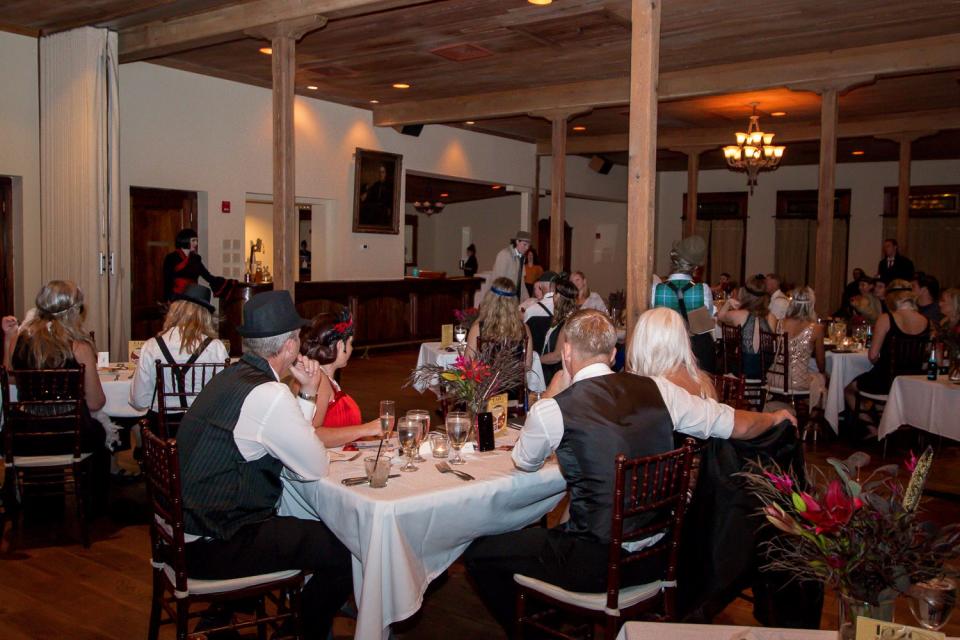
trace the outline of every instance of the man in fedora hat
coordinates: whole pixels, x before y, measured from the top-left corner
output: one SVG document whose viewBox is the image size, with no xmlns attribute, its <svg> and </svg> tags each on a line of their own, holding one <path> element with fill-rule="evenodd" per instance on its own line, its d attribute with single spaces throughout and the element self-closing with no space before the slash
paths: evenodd
<svg viewBox="0 0 960 640">
<path fill-rule="evenodd" d="M 530 296 L 524 285 L 524 266 L 525 256 L 531 245 L 531 236 L 529 232 L 523 231 L 518 231 L 511 240 L 511 245 L 499 251 L 496 257 L 490 283 L 500 277 L 506 278 L 514 282 L 516 295 L 521 302 Z"/>
<path fill-rule="evenodd" d="M 314 573 L 302 592 L 305 638 L 325 639 L 334 615 L 350 595 L 352 584 L 351 555 L 322 521 L 277 516 L 276 510 L 281 494 L 281 470 L 305 480 L 316 480 L 328 475 L 327 451 L 311 425 L 317 389 L 323 375 L 318 362 L 300 355 L 299 328 L 310 323 L 298 315 L 288 291 L 271 291 L 256 295 L 244 306 L 241 333 L 245 353 L 239 361 L 214 377 L 205 387 L 183 419 L 178 434 L 189 577 L 204 579 L 234 578 L 300 568 Z M 288 373 L 301 384 L 298 399 L 281 380 Z"/>
<path fill-rule="evenodd" d="M 653 307 L 669 307 L 682 315 L 687 324 L 691 339 L 691 346 L 700 368 L 706 372 L 713 373 L 715 366 L 715 355 L 713 339 L 714 317 L 715 313 L 711 290 L 708 284 L 694 284 L 693 279 L 694 271 L 704 264 L 707 252 L 707 244 L 701 236 L 695 235 L 674 243 L 670 254 L 672 270 L 666 281 L 654 285 L 651 298 Z"/>
</svg>

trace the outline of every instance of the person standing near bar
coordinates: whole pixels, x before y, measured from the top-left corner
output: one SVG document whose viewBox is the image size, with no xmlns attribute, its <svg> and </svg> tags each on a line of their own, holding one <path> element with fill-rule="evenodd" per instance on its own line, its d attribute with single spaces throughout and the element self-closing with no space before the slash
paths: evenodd
<svg viewBox="0 0 960 640">
<path fill-rule="evenodd" d="M 209 285 L 215 297 L 222 297 L 236 281 L 212 275 L 203 263 L 201 256 L 197 253 L 198 245 L 198 234 L 194 229 L 186 228 L 177 233 L 175 240 L 175 250 L 166 256 L 163 263 L 163 285 L 164 301 L 169 302 L 174 300 L 176 296 L 183 295 L 190 284 L 199 284 L 199 279 L 203 278 Z"/>
<path fill-rule="evenodd" d="M 531 243 L 531 236 L 529 232 L 519 230 L 511 240 L 511 245 L 497 253 L 491 278 L 491 282 L 501 277 L 511 280 L 514 284 L 515 294 L 521 302 L 530 296 L 524 285 L 524 271 L 525 255 L 529 251 Z"/>
</svg>

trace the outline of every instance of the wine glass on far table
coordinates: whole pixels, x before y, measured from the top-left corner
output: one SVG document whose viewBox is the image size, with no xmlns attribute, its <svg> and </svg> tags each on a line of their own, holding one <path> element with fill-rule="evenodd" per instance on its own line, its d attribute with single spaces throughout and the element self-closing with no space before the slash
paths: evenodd
<svg viewBox="0 0 960 640">
<path fill-rule="evenodd" d="M 381 432 L 381 436 L 383 440 L 387 441 L 392 433 L 395 424 L 396 410 L 395 401 L 389 400 L 382 400 L 379 404 L 379 415 Z"/>
<path fill-rule="evenodd" d="M 420 426 L 420 434 L 415 446 L 416 446 L 412 460 L 415 462 L 422 463 L 427 461 L 420 455 L 419 449 L 421 444 L 426 437 L 430 429 L 430 415 L 428 411 L 424 410 L 409 410 L 405 416 L 410 420 L 416 420 Z"/>
<path fill-rule="evenodd" d="M 419 421 L 414 420 L 404 417 L 397 420 L 397 429 L 400 445 L 406 455 L 406 462 L 399 470 L 405 472 L 415 471 L 419 468 L 413 464 L 412 454 L 415 449 L 419 434 L 420 426 Z"/>
<path fill-rule="evenodd" d="M 936 578 L 928 581 L 912 585 L 908 593 L 911 612 L 922 627 L 936 631 L 946 625 L 950 618 L 956 602 L 957 586 L 953 580 L 948 578 Z"/>
<path fill-rule="evenodd" d="M 459 352 L 462 352 L 466 339 L 468 331 L 467 327 L 462 324 L 457 324 L 454 328 L 454 336 L 457 343 L 457 348 Z"/>
<path fill-rule="evenodd" d="M 460 452 L 462 448 L 467 441 L 470 433 L 472 424 L 469 415 L 464 412 L 448 412 L 445 423 L 447 434 L 455 454 L 448 462 L 451 464 L 465 464 L 466 461 L 461 457 Z"/>
</svg>

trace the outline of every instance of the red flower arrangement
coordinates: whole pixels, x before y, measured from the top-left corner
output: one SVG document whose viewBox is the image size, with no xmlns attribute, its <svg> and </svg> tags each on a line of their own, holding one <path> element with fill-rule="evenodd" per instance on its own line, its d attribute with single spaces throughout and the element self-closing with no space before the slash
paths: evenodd
<svg viewBox="0 0 960 640">
<path fill-rule="evenodd" d="M 458 309 L 453 312 L 456 322 L 466 326 L 469 328 L 477 318 L 479 314 L 478 308 L 474 307 L 470 307 L 465 309 Z"/>
</svg>

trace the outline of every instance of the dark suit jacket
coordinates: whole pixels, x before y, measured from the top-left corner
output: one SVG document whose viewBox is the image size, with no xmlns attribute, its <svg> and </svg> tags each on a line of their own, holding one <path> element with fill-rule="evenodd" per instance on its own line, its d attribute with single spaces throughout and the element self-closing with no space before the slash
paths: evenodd
<svg viewBox="0 0 960 640">
<path fill-rule="evenodd" d="M 910 259 L 898 253 L 894 259 L 894 263 L 892 268 L 887 268 L 887 261 L 886 257 L 882 258 L 878 264 L 877 272 L 881 280 L 887 283 L 895 279 L 903 279 L 908 281 L 912 280 L 914 273 L 914 265 Z"/>
</svg>

